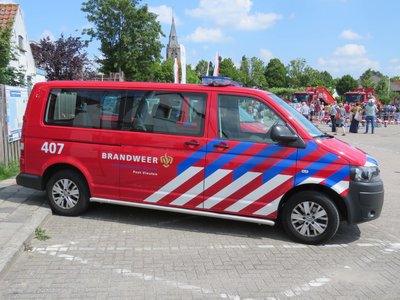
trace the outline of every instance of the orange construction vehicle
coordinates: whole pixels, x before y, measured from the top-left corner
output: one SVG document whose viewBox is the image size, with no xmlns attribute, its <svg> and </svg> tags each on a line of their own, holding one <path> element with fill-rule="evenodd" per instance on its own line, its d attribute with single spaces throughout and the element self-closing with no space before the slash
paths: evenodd
<svg viewBox="0 0 400 300">
<path fill-rule="evenodd" d="M 308 106 L 311 102 L 315 102 L 321 99 L 326 103 L 324 104 L 329 104 L 334 103 L 335 100 L 330 93 L 325 87 L 306 87 L 306 89 L 304 92 L 300 91 L 298 91 L 292 94 L 284 94 L 284 100 L 289 103 L 293 103 L 297 100 L 298 103 L 303 102 L 307 102 Z"/>
</svg>

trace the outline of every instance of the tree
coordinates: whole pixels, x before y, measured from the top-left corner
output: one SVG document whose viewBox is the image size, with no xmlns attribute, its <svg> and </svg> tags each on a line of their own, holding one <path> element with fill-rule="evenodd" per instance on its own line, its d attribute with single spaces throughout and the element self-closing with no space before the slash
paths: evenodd
<svg viewBox="0 0 400 300">
<path fill-rule="evenodd" d="M 264 62 L 260 59 L 256 57 L 252 57 L 250 60 L 250 80 L 249 85 L 250 87 L 254 87 L 260 89 L 265 89 L 269 86 L 268 85 L 264 74 L 265 72 Z"/>
<path fill-rule="evenodd" d="M 171 57 L 165 60 L 160 64 L 154 64 L 153 76 L 151 81 L 159 82 L 172 83 L 174 82 L 174 74 L 173 67 L 176 59 Z M 201 82 L 195 70 L 192 70 L 190 63 L 189 65 L 186 65 L 186 82 L 189 84 L 200 84 Z M 182 76 L 182 72 L 181 65 L 179 65 L 179 82 L 181 82 Z"/>
<path fill-rule="evenodd" d="M 198 76 L 196 71 L 191 69 L 193 68 L 191 66 L 190 64 L 188 65 L 186 65 L 186 82 L 189 84 L 200 84 L 201 82 Z"/>
<path fill-rule="evenodd" d="M 389 91 L 388 90 L 389 77 L 381 77 L 377 84 L 376 85 L 375 92 L 375 96 L 384 104 L 388 104 L 393 102 L 394 98 L 400 97 L 399 93 L 393 91 L 391 85 Z"/>
<path fill-rule="evenodd" d="M 360 77 L 360 81 L 363 88 L 373 88 L 375 87 L 375 83 L 371 78 L 373 75 L 374 77 L 374 72 L 370 70 L 372 69 L 370 68 L 364 72 Z"/>
<path fill-rule="evenodd" d="M 116 72 L 120 70 L 124 72 L 127 79 L 133 81 L 145 81 L 154 77 L 153 71 L 157 68 L 153 65 L 161 61 L 161 50 L 164 46 L 160 42 L 159 38 L 165 36 L 161 29 L 160 23 L 156 21 L 157 15 L 148 11 L 147 4 L 137 8 L 138 0 L 89 0 L 82 3 L 82 11 L 87 12 L 87 19 L 94 24 L 94 27 L 82 31 L 91 37 L 91 40 L 96 39 L 100 40 L 101 44 L 100 50 L 103 56 L 97 60 L 102 66 L 101 69 L 104 72 Z"/>
<path fill-rule="evenodd" d="M 219 75 L 223 77 L 228 77 L 234 80 L 236 80 L 233 78 L 236 78 L 238 73 L 233 61 L 232 60 L 231 58 L 226 58 L 222 60 L 221 61 L 219 67 Z"/>
<path fill-rule="evenodd" d="M 380 78 L 385 76 L 379 71 L 371 70 L 374 77 L 375 76 L 380 77 Z"/>
<path fill-rule="evenodd" d="M 383 77 L 382 76 L 376 85 L 375 90 L 375 94 L 378 95 L 383 95 L 388 96 L 388 78 Z"/>
<path fill-rule="evenodd" d="M 160 75 L 156 80 L 158 82 L 174 83 L 174 71 L 173 67 L 175 62 L 175 58 L 169 57 L 168 59 L 163 61 L 160 66 L 161 70 Z M 179 68 L 179 72 L 181 72 L 181 68 Z"/>
<path fill-rule="evenodd" d="M 10 61 L 18 61 L 17 52 L 13 51 L 17 48 L 11 44 L 10 36 L 11 38 L 11 26 L 9 23 L 6 27 L 0 28 L 0 83 L 13 86 L 25 85 L 24 74 L 25 76 L 25 69 L 21 66 L 18 68 L 12 67 L 9 65 Z"/>
<path fill-rule="evenodd" d="M 209 66 L 208 70 L 209 68 L 209 74 L 208 72 L 207 76 L 212 76 L 214 72 L 214 66 L 211 60 L 208 65 Z"/>
<path fill-rule="evenodd" d="M 291 60 L 289 64 L 286 67 L 288 75 L 290 78 L 290 82 L 293 87 L 298 87 L 302 86 L 301 82 L 305 67 L 306 67 L 306 60 L 303 58 L 298 58 L 295 60 Z"/>
<path fill-rule="evenodd" d="M 357 80 L 356 80 L 350 75 L 344 75 L 338 82 L 336 86 L 336 89 L 339 95 L 343 95 L 345 93 L 349 91 L 353 91 L 354 89 L 358 88 L 359 85 Z"/>
<path fill-rule="evenodd" d="M 391 82 L 398 81 L 400 80 L 400 76 L 395 76 L 391 78 L 390 79 Z"/>
<path fill-rule="evenodd" d="M 309 86 L 316 87 L 324 85 L 324 81 L 322 79 L 321 73 L 318 71 L 307 65 L 304 69 L 303 74 L 300 78 L 300 86 L 304 87 Z"/>
<path fill-rule="evenodd" d="M 333 80 L 334 82 L 334 86 L 336 87 L 341 78 L 338 77 Z"/>
<path fill-rule="evenodd" d="M 38 45 L 32 44 L 31 48 L 33 56 L 35 59 L 39 67 L 47 71 L 46 79 L 49 81 L 54 80 L 84 80 L 93 79 L 96 74 L 94 70 L 93 65 L 89 58 L 87 57 L 87 53 L 83 50 L 86 46 L 80 37 L 71 37 L 64 39 L 63 33 L 60 38 L 53 42 L 48 36 L 41 39 Z"/>
<path fill-rule="evenodd" d="M 203 59 L 199 61 L 195 68 L 195 70 L 199 78 L 201 78 L 203 76 L 208 76 L 208 74 L 206 74 L 207 70 L 208 62 Z"/>
<path fill-rule="evenodd" d="M 241 74 L 241 81 L 245 87 L 250 87 L 250 63 L 248 58 L 245 57 L 247 56 L 243 56 L 241 62 L 240 68 Z"/>
<path fill-rule="evenodd" d="M 326 71 L 322 71 L 324 72 L 321 72 L 321 79 L 324 81 L 324 85 L 321 86 L 335 88 L 336 84 L 330 73 Z"/>
<path fill-rule="evenodd" d="M 271 59 L 266 67 L 265 72 L 264 74 L 269 87 L 280 87 L 285 88 L 283 87 L 288 87 L 289 83 L 289 78 L 287 75 L 287 70 L 281 61 L 277 58 L 272 58 L 274 59 Z"/>
</svg>

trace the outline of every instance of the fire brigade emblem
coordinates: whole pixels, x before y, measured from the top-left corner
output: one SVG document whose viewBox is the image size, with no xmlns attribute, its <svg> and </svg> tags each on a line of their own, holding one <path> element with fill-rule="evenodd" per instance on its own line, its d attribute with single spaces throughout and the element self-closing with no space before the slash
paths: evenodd
<svg viewBox="0 0 400 300">
<path fill-rule="evenodd" d="M 167 168 L 171 165 L 169 164 L 172 164 L 173 160 L 173 158 L 169 156 L 167 156 L 167 152 L 164 156 L 160 157 L 160 160 L 164 167 Z"/>
</svg>

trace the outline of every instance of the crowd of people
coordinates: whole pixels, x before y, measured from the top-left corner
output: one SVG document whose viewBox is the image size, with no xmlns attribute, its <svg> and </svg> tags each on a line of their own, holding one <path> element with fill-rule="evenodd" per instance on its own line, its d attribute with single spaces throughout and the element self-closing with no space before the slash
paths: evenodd
<svg viewBox="0 0 400 300">
<path fill-rule="evenodd" d="M 342 130 L 342 135 L 346 135 L 346 126 L 350 126 L 349 131 L 351 133 L 358 133 L 360 126 L 360 122 L 365 123 L 365 133 L 369 133 L 369 127 L 371 127 L 371 132 L 373 135 L 375 126 L 376 120 L 382 120 L 382 124 L 386 127 L 388 122 L 400 122 L 400 103 L 395 103 L 388 105 L 375 104 L 375 96 L 370 96 L 367 103 L 361 103 L 363 102 L 349 104 L 337 103 L 336 101 L 331 105 L 327 104 L 321 99 L 308 105 L 306 102 L 299 103 L 295 102 L 291 105 L 306 118 L 313 122 L 324 122 L 327 124 L 332 123 L 332 131 L 337 135 L 340 127 Z"/>
</svg>

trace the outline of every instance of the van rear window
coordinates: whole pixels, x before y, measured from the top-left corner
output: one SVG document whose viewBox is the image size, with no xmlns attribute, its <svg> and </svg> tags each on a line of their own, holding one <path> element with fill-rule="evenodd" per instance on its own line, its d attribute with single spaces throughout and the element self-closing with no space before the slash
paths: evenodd
<svg viewBox="0 0 400 300">
<path fill-rule="evenodd" d="M 121 130 L 122 110 L 121 101 L 124 101 L 126 97 L 126 90 L 85 89 L 52 89 L 49 94 L 44 123 L 48 125 L 89 128 L 115 130 Z"/>
</svg>

